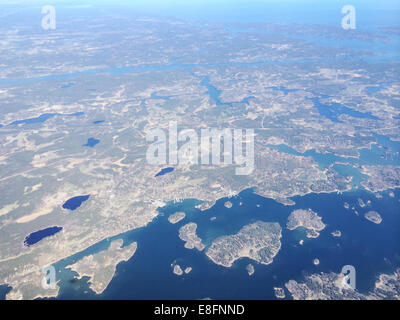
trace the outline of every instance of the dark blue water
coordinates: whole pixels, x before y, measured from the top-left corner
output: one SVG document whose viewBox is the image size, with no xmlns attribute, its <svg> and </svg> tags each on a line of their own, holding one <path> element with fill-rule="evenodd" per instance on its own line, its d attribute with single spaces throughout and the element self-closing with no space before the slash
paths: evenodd
<svg viewBox="0 0 400 320">
<path fill-rule="evenodd" d="M 82 196 L 77 196 L 69 199 L 61 206 L 65 209 L 74 210 L 81 206 L 81 204 L 89 199 L 90 195 L 86 195 Z"/>
<path fill-rule="evenodd" d="M 88 142 L 82 146 L 90 147 L 93 147 L 99 143 L 101 141 L 99 140 L 94 138 L 90 138 L 86 141 Z"/>
<path fill-rule="evenodd" d="M 96 120 L 98 121 L 93 121 L 93 124 L 100 124 L 104 122 L 106 120 Z"/>
<path fill-rule="evenodd" d="M 221 199 L 210 209 L 202 212 L 195 208 L 197 200 L 186 200 L 181 203 L 170 204 L 160 210 L 160 216 L 146 227 L 128 232 L 120 236 L 124 241 L 124 246 L 137 240 L 138 248 L 134 256 L 128 262 L 119 264 L 115 277 L 102 295 L 97 296 L 87 288 L 87 279 L 73 280 L 75 273 L 63 271 L 59 298 L 65 299 L 86 298 L 117 299 L 196 299 L 208 297 L 215 299 L 274 299 L 273 286 L 283 286 L 289 279 L 302 280 L 305 274 L 324 272 L 340 272 L 343 265 L 350 264 L 355 266 L 357 274 L 357 287 L 360 292 L 367 293 L 373 286 L 377 275 L 382 272 L 391 272 L 400 265 L 400 216 L 399 191 L 393 199 L 384 193 L 382 199 L 378 199 L 372 194 L 362 190 L 341 194 L 312 194 L 301 197 L 294 197 L 295 206 L 285 206 L 270 199 L 258 196 L 250 190 L 245 190 L 236 197 L 228 199 L 234 204 L 231 209 L 225 208 L 224 203 L 227 199 Z M 198 234 L 207 246 L 218 236 L 236 233 L 242 226 L 257 220 L 280 223 L 283 228 L 282 248 L 270 265 L 260 265 L 246 258 L 239 260 L 230 268 L 221 267 L 210 261 L 202 251 L 184 249 L 184 243 L 178 238 L 178 231 L 181 226 L 191 221 L 198 223 Z M 287 219 L 291 211 L 300 208 L 310 208 L 318 213 L 327 226 L 317 239 L 306 239 L 304 230 L 289 231 L 285 227 Z M 175 261 L 183 267 L 191 266 L 194 270 L 189 274 L 178 277 L 172 273 L 171 263 Z M 382 216 L 383 222 L 379 225 L 369 222 L 362 215 L 369 210 L 377 210 Z M 174 226 L 167 221 L 168 216 L 176 211 L 186 211 L 187 217 Z M 245 267 L 250 262 L 255 266 L 255 274 L 249 278 Z M 371 201 L 371 207 L 361 208 L 357 205 L 357 198 L 362 198 L 364 202 Z M 345 201 L 358 209 L 360 216 L 342 206 Z M 104 250 L 110 241 L 104 241 L 91 251 Z M 336 239 L 330 233 L 337 229 L 342 231 L 342 237 Z M 315 258 L 320 259 L 320 265 L 315 267 L 311 261 Z M 83 255 L 74 255 L 74 261 L 90 252 L 90 248 Z M 306 240 L 302 246 L 298 243 L 300 239 Z M 210 221 L 210 217 L 216 217 L 215 221 Z M 71 260 L 62 262 L 66 266 Z M 62 271 L 62 264 L 57 266 Z"/>
<path fill-rule="evenodd" d="M 13 288 L 7 285 L 0 285 L 0 300 L 5 300 L 6 298 L 6 296 L 12 289 Z"/>
<path fill-rule="evenodd" d="M 159 172 L 154 176 L 156 177 L 164 175 L 173 171 L 175 169 L 172 167 L 166 167 L 168 168 L 164 168 Z"/>
<path fill-rule="evenodd" d="M 63 229 L 64 228 L 60 227 L 54 226 L 55 227 L 51 227 L 34 232 L 30 234 L 25 238 L 24 243 L 26 246 L 30 246 L 42 240 L 43 238 L 51 236 L 57 233 Z"/>
<path fill-rule="evenodd" d="M 14 121 L 8 125 L 30 124 L 42 123 L 51 118 L 57 116 L 80 116 L 84 115 L 84 112 L 75 112 L 77 113 L 68 114 L 50 113 L 46 113 L 34 118 L 32 118 Z"/>
</svg>

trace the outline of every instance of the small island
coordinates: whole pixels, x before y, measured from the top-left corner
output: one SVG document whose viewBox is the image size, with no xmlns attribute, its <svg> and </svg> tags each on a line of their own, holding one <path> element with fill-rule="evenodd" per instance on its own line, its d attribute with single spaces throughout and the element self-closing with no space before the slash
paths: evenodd
<svg viewBox="0 0 400 320">
<path fill-rule="evenodd" d="M 183 271 L 181 267 L 179 266 L 181 265 L 175 264 L 173 267 L 173 273 L 176 275 L 181 276 L 183 273 Z"/>
<path fill-rule="evenodd" d="M 259 221 L 245 226 L 237 233 L 232 235 L 225 236 L 215 239 L 205 254 L 216 264 L 226 267 L 231 267 L 236 260 L 246 257 L 265 265 L 272 263 L 274 258 L 281 248 L 281 243 L 282 229 L 279 223 L 273 223 Z"/>
<path fill-rule="evenodd" d="M 316 213 L 310 209 L 307 210 L 300 209 L 292 211 L 288 219 L 287 225 L 287 229 L 294 230 L 300 227 L 306 228 L 307 232 L 306 236 L 309 238 L 315 238 L 319 236 L 319 231 L 321 231 L 327 226 L 322 222 L 322 218 Z"/>
<path fill-rule="evenodd" d="M 364 208 L 366 205 L 362 199 L 361 198 L 357 198 L 359 199 L 356 201 L 358 201 L 358 205 L 362 208 Z"/>
<path fill-rule="evenodd" d="M 172 224 L 175 224 L 179 222 L 185 218 L 186 214 L 183 212 L 177 212 L 173 214 L 172 214 L 168 217 L 168 221 Z"/>
<path fill-rule="evenodd" d="M 286 297 L 284 289 L 280 287 L 274 287 L 274 293 L 276 298 L 280 299 L 284 299 Z"/>
<path fill-rule="evenodd" d="M 171 265 L 173 273 L 178 276 L 182 276 L 184 274 L 188 274 L 192 271 L 192 267 L 188 267 L 184 268 L 182 267 L 174 261 Z"/>
<path fill-rule="evenodd" d="M 252 264 L 248 264 L 246 267 L 246 269 L 248 273 L 249 276 L 252 276 L 254 274 L 255 270 L 253 265 Z"/>
<path fill-rule="evenodd" d="M 364 216 L 366 219 L 376 224 L 380 224 L 382 221 L 383 220 L 378 212 L 374 211 L 368 211 Z"/>
<path fill-rule="evenodd" d="M 185 242 L 186 242 L 184 246 L 188 249 L 192 249 L 196 248 L 197 250 L 202 251 L 205 247 L 205 245 L 203 244 L 201 239 L 197 236 L 196 232 L 197 228 L 197 224 L 195 223 L 188 223 L 180 228 L 179 231 L 179 238 Z"/>
<path fill-rule="evenodd" d="M 331 233 L 333 237 L 341 237 L 342 234 L 340 230 L 336 230 Z"/>
<path fill-rule="evenodd" d="M 187 274 L 190 273 L 192 271 L 192 267 L 186 267 L 184 271 L 186 275 Z"/>
<path fill-rule="evenodd" d="M 230 207 L 231 209 L 233 205 L 232 202 L 228 201 L 227 200 L 224 204 L 225 207 L 229 209 Z"/>
</svg>

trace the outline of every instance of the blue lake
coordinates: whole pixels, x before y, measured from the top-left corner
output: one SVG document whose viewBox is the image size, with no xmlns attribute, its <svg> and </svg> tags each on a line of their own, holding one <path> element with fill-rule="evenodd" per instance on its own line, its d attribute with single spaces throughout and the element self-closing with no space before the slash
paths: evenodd
<svg viewBox="0 0 400 320">
<path fill-rule="evenodd" d="M 30 234 L 25 238 L 24 243 L 26 246 L 30 246 L 40 241 L 44 238 L 51 236 L 57 233 L 62 230 L 62 227 L 53 226 L 55 227 L 51 227 L 34 232 Z"/>
<path fill-rule="evenodd" d="M 100 124 L 104 122 L 106 120 L 96 120 L 98 121 L 93 121 L 93 124 Z"/>
<path fill-rule="evenodd" d="M 74 210 L 81 206 L 81 204 L 89 199 L 90 195 L 84 195 L 82 196 L 78 196 L 68 199 L 62 206 L 62 208 L 72 210 Z"/>
<path fill-rule="evenodd" d="M 0 285 L 0 300 L 5 300 L 6 298 L 7 293 L 11 291 L 12 289 L 13 288 L 7 285 Z"/>
<path fill-rule="evenodd" d="M 30 124 L 42 123 L 51 118 L 57 116 L 80 116 L 84 115 L 84 112 L 75 112 L 77 113 L 68 114 L 50 113 L 46 113 L 34 118 L 32 118 L 14 121 L 8 125 Z"/>
<path fill-rule="evenodd" d="M 94 138 L 90 138 L 86 141 L 88 142 L 82 146 L 90 147 L 93 147 L 99 143 L 101 141 L 99 140 Z"/>
<path fill-rule="evenodd" d="M 172 167 L 166 167 L 168 168 L 164 168 L 155 175 L 155 177 L 161 176 L 171 172 L 175 169 Z"/>
</svg>

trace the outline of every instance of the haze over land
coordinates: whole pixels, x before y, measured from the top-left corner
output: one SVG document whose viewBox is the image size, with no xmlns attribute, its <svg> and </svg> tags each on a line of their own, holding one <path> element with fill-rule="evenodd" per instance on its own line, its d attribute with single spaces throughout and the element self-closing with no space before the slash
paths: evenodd
<svg viewBox="0 0 400 320">
<path fill-rule="evenodd" d="M 198 292 L 191 292 L 193 298 L 214 297 L 224 298 L 219 291 L 237 285 L 238 298 L 267 298 L 399 299 L 399 215 L 400 159 L 400 108 L 399 27 L 388 18 L 387 25 L 364 23 L 375 14 L 363 15 L 369 3 L 357 10 L 357 29 L 345 31 L 341 25 L 341 5 L 330 4 L 323 8 L 332 21 L 308 20 L 313 13 L 276 22 L 272 13 L 283 9 L 277 5 L 258 10 L 240 12 L 240 1 L 227 14 L 232 20 L 223 20 L 216 10 L 209 10 L 211 17 L 196 20 L 195 5 L 183 15 L 182 4 L 177 4 L 175 17 L 170 10 L 151 14 L 145 4 L 136 8 L 94 4 L 88 6 L 64 5 L 56 1 L 57 27 L 53 30 L 42 30 L 40 7 L 0 4 L 0 106 L 0 284 L 8 287 L 0 295 L 10 299 L 33 299 L 43 297 L 70 297 L 77 294 L 73 283 L 85 284 L 88 292 L 80 292 L 78 298 L 111 295 L 121 282 L 137 288 L 134 298 L 156 297 L 160 287 L 149 288 L 139 281 L 157 274 L 170 285 L 163 298 L 187 296 L 178 283 L 198 283 Z M 149 146 L 146 135 L 156 128 L 166 132 L 174 120 L 180 130 L 215 128 L 254 129 L 254 170 L 248 175 L 236 175 L 237 165 L 171 164 L 150 165 L 145 156 Z M 343 265 L 348 264 L 353 250 L 356 267 L 373 266 L 368 272 L 360 272 L 360 291 L 346 292 L 336 285 Z M 43 289 L 41 268 L 56 266 L 58 285 L 54 290 Z M 217 280 L 208 293 L 201 289 L 222 274 L 229 280 Z M 376 245 L 365 242 L 365 234 L 375 235 Z M 130 297 L 131 292 L 120 291 L 118 298 Z M 375 283 L 375 288 L 366 291 L 367 283 Z M 134 268 L 135 275 L 122 279 Z M 314 279 L 322 286 L 312 287 Z"/>
</svg>

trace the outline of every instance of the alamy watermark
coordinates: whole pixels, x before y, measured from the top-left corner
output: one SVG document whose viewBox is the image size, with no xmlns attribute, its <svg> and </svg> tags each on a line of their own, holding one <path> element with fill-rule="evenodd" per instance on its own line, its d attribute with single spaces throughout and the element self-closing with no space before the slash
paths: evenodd
<svg viewBox="0 0 400 320">
<path fill-rule="evenodd" d="M 41 12 L 45 16 L 42 18 L 41 25 L 44 30 L 55 30 L 56 28 L 56 10 L 54 6 L 50 5 L 45 5 L 47 6 L 43 6 Z"/>
<path fill-rule="evenodd" d="M 342 14 L 345 14 L 341 21 L 341 25 L 344 30 L 356 29 L 356 10 L 354 6 L 350 5 L 346 5 L 342 7 Z"/>
<path fill-rule="evenodd" d="M 56 289 L 56 271 L 54 266 L 48 266 L 41 269 L 41 273 L 43 274 L 42 278 L 41 285 L 43 289 L 47 290 L 51 289 L 52 290 Z"/>
<path fill-rule="evenodd" d="M 355 290 L 356 288 L 356 271 L 354 266 L 350 265 L 346 265 L 342 268 L 341 272 L 344 276 L 342 280 L 341 285 L 342 289 L 350 289 Z"/>
<path fill-rule="evenodd" d="M 162 165 L 211 165 L 236 165 L 235 172 L 238 175 L 248 175 L 252 173 L 254 169 L 254 129 L 228 129 L 206 128 L 200 129 L 200 135 L 193 129 L 181 130 L 178 134 L 178 126 L 176 121 L 170 121 L 168 128 L 168 139 L 166 132 L 162 129 L 158 128 L 150 130 L 146 136 L 147 142 L 153 142 L 148 148 L 146 154 L 146 158 L 149 164 Z"/>
</svg>

